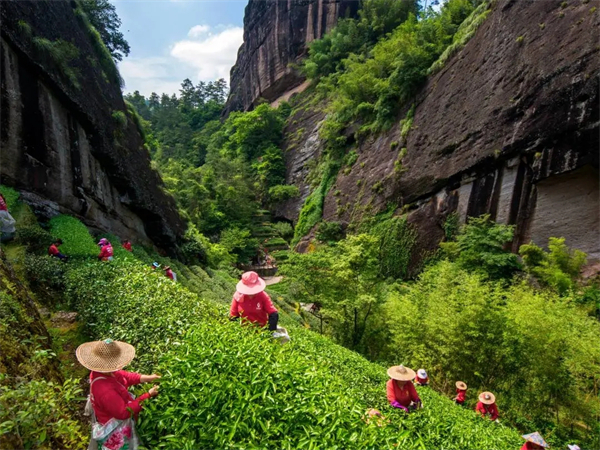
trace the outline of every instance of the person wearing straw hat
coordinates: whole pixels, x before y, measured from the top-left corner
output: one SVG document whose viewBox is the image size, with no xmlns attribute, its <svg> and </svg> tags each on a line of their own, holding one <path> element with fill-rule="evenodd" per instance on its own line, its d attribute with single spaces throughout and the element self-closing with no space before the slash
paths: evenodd
<svg viewBox="0 0 600 450">
<path fill-rule="evenodd" d="M 497 420 L 499 412 L 497 407 L 495 403 L 495 396 L 490 392 L 482 392 L 479 396 L 479 401 L 476 406 L 476 412 L 482 415 L 482 417 L 489 417 L 493 421 Z"/>
<path fill-rule="evenodd" d="M 402 365 L 390 367 L 387 372 L 390 379 L 386 384 L 387 398 L 391 406 L 409 412 L 409 408 L 417 408 L 421 406 L 421 401 L 415 388 L 412 381 L 416 377 L 415 371 Z"/>
<path fill-rule="evenodd" d="M 416 372 L 416 376 L 415 383 L 420 386 L 427 386 L 429 383 L 429 379 L 426 370 L 421 368 Z"/>
<path fill-rule="evenodd" d="M 463 407 L 466 399 L 467 384 L 461 381 L 457 381 L 456 384 L 456 396 L 454 399 L 455 403 Z"/>
<path fill-rule="evenodd" d="M 82 344 L 76 349 L 76 357 L 83 366 L 90 370 L 90 392 L 86 409 L 86 415 L 92 415 L 92 438 L 89 450 L 100 448 L 136 450 L 139 444 L 139 440 L 135 431 L 135 420 L 142 408 L 141 403 L 147 399 L 158 395 L 158 386 L 154 386 L 147 392 L 136 398 L 128 390 L 129 386 L 156 381 L 161 377 L 155 374 L 147 375 L 120 370 L 130 363 L 135 356 L 135 350 L 133 346 L 124 342 L 107 339 L 102 341 L 95 341 Z"/>
<path fill-rule="evenodd" d="M 233 297 L 230 309 L 230 320 L 234 320 L 242 318 L 264 327 L 268 323 L 270 331 L 277 331 L 278 311 L 274 306 L 270 298 L 264 291 L 266 284 L 264 280 L 258 276 L 256 272 L 250 271 L 243 274 L 240 281 L 236 284 L 236 291 Z"/>
<path fill-rule="evenodd" d="M 545 448 L 549 448 L 549 446 L 542 437 L 538 431 L 533 433 L 527 434 L 522 436 L 526 441 L 520 450 L 541 450 Z"/>
<path fill-rule="evenodd" d="M 166 276 L 170 279 L 174 281 L 177 281 L 177 277 L 175 273 L 176 272 L 173 272 L 169 265 L 165 266 L 164 266 L 163 270 L 164 270 Z"/>
</svg>

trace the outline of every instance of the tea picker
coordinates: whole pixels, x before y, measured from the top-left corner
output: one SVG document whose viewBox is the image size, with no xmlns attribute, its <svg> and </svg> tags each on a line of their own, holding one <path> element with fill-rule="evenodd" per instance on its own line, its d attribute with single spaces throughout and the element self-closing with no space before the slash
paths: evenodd
<svg viewBox="0 0 600 450">
<path fill-rule="evenodd" d="M 402 365 L 390 367 L 387 372 L 389 379 L 386 386 L 387 394 L 387 399 L 392 407 L 401 409 L 406 412 L 413 409 L 417 409 L 422 407 L 422 403 L 414 386 L 412 381 L 416 376 L 415 371 Z"/>
<path fill-rule="evenodd" d="M 270 298 L 264 291 L 266 287 L 266 283 L 256 272 L 250 271 L 243 274 L 240 281 L 236 284 L 236 291 L 233 296 L 230 309 L 230 320 L 236 320 L 241 318 L 264 327 L 268 324 L 270 331 L 274 332 L 272 337 L 283 340 L 290 340 L 286 330 L 277 326 L 279 315 Z"/>
<path fill-rule="evenodd" d="M 5 200 L 2 194 L 0 192 L 0 240 L 3 242 L 8 241 L 13 239 L 16 232 L 15 220 L 8 211 L 8 208 Z"/>
<path fill-rule="evenodd" d="M 526 440 L 525 444 L 521 448 L 520 450 L 542 450 L 549 447 L 549 446 L 542 437 L 539 432 L 536 432 L 524 435 L 521 437 Z"/>
<path fill-rule="evenodd" d="M 91 415 L 92 431 L 92 437 L 88 450 L 95 450 L 99 448 L 122 449 L 134 450 L 138 449 L 139 441 L 135 428 L 135 420 L 142 408 L 142 402 L 158 395 L 158 386 L 154 386 L 147 392 L 137 398 L 127 390 L 131 386 L 155 381 L 162 377 L 156 374 L 146 375 L 120 370 L 130 363 L 135 357 L 135 350 L 133 346 L 124 342 L 107 339 L 103 341 L 95 341 L 82 344 L 76 349 L 76 356 L 79 362 L 90 371 L 90 392 L 85 412 L 86 415 Z"/>
<path fill-rule="evenodd" d="M 98 259 L 102 261 L 112 261 L 113 259 L 113 248 L 111 244 L 106 238 L 101 238 L 98 244 L 101 248 L 100 254 L 98 255 Z"/>
<path fill-rule="evenodd" d="M 489 417 L 489 419 L 493 421 L 497 421 L 499 412 L 497 406 L 495 402 L 495 396 L 490 392 L 482 392 L 479 396 L 479 401 L 476 406 L 476 412 L 483 417 Z"/>
</svg>

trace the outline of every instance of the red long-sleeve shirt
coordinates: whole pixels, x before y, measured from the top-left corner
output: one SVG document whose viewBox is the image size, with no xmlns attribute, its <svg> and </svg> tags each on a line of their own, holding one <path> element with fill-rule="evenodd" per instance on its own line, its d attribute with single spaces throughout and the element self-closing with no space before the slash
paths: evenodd
<svg viewBox="0 0 600 450">
<path fill-rule="evenodd" d="M 58 248 L 55 244 L 52 244 L 48 249 L 48 253 L 50 256 L 54 256 L 59 254 L 60 252 Z"/>
<path fill-rule="evenodd" d="M 125 249 L 130 252 L 132 252 L 132 244 L 129 242 L 125 243 L 124 244 L 123 242 L 122 247 Z"/>
<path fill-rule="evenodd" d="M 457 389 L 456 391 L 457 395 L 456 397 L 456 401 L 460 403 L 464 403 L 466 399 L 466 390 Z"/>
<path fill-rule="evenodd" d="M 484 418 L 487 414 L 492 421 L 497 419 L 499 414 L 498 409 L 495 403 L 494 403 L 490 405 L 486 405 L 481 402 L 478 402 L 476 408 L 476 412 L 481 413 Z"/>
<path fill-rule="evenodd" d="M 398 383 L 394 379 L 389 379 L 386 385 L 387 394 L 387 398 L 390 403 L 397 401 L 401 405 L 405 407 L 409 407 L 412 402 L 416 403 L 420 401 L 420 399 L 412 382 L 413 381 L 407 381 L 401 389 Z"/>
<path fill-rule="evenodd" d="M 108 258 L 113 256 L 113 249 L 111 245 L 107 244 L 102 247 L 99 255 L 98 256 L 99 259 L 104 260 L 108 260 Z"/>
<path fill-rule="evenodd" d="M 149 398 L 149 394 L 145 393 L 133 400 L 126 388 L 140 383 L 141 374 L 121 370 L 110 374 L 103 373 L 92 371 L 90 374 L 90 382 L 97 378 L 106 378 L 94 382 L 91 388 L 93 399 L 92 403 L 96 417 L 99 423 L 104 424 L 112 418 L 124 420 L 131 416 L 129 408 L 136 418 L 142 408 L 141 402 Z"/>
<path fill-rule="evenodd" d="M 165 271 L 165 275 L 172 280 L 174 280 L 174 278 L 173 271 L 170 269 L 166 270 Z"/>
<path fill-rule="evenodd" d="M 268 315 L 277 312 L 269 296 L 263 291 L 251 297 L 251 296 L 246 295 L 236 292 L 233 297 L 230 309 L 230 317 L 243 317 L 254 323 L 264 326 L 268 323 Z"/>
<path fill-rule="evenodd" d="M 8 211 L 7 205 L 4 199 L 0 195 L 0 211 Z"/>
</svg>

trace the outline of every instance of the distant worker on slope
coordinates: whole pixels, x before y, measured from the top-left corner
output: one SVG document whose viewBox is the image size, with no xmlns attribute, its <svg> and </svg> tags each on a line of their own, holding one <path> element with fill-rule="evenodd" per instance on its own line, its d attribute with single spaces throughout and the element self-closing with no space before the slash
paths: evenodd
<svg viewBox="0 0 600 450">
<path fill-rule="evenodd" d="M 426 386 L 429 384 L 429 380 L 427 372 L 423 369 L 418 369 L 418 370 L 416 374 L 416 381 L 415 379 L 416 384 L 422 386 Z"/>
<path fill-rule="evenodd" d="M 549 446 L 542 437 L 538 431 L 533 433 L 527 434 L 522 436 L 527 442 L 522 446 L 520 450 L 542 450 L 549 447 Z"/>
<path fill-rule="evenodd" d="M 268 323 L 270 331 L 277 331 L 278 311 L 274 306 L 270 298 L 264 291 L 266 284 L 264 280 L 260 278 L 256 272 L 250 271 L 243 274 L 241 279 L 236 286 L 236 291 L 233 297 L 230 310 L 230 320 L 236 320 L 240 317 L 264 327 Z"/>
<path fill-rule="evenodd" d="M 90 392 L 86 409 L 86 415 L 92 415 L 92 441 L 88 449 L 127 449 L 134 450 L 138 448 L 139 440 L 135 430 L 135 420 L 142 408 L 141 403 L 147 399 L 158 395 L 158 386 L 154 386 L 147 392 L 137 398 L 127 390 L 131 386 L 155 381 L 162 377 L 156 374 L 146 375 L 120 370 L 130 363 L 135 356 L 135 350 L 133 346 L 123 342 L 107 339 L 81 344 L 76 350 L 76 356 L 79 362 L 90 371 Z"/>
<path fill-rule="evenodd" d="M 391 378 L 387 383 L 387 398 L 391 406 L 409 412 L 409 409 L 416 409 L 421 407 L 422 403 L 414 386 L 412 381 L 416 375 L 413 370 L 402 365 L 398 366 L 394 366 L 388 369 L 387 374 Z"/>
<path fill-rule="evenodd" d="M 102 261 L 112 261 L 113 259 L 113 248 L 109 241 L 105 238 L 100 239 L 100 240 L 98 244 L 101 248 L 100 254 L 98 255 L 98 259 Z"/>
<path fill-rule="evenodd" d="M 8 211 L 8 207 L 4 197 L 0 192 L 0 241 L 8 241 L 13 239 L 16 232 L 15 220 Z"/>
<path fill-rule="evenodd" d="M 68 257 L 61 253 L 58 247 L 64 243 L 61 239 L 57 239 L 49 246 L 48 250 L 48 254 L 51 256 L 58 258 L 64 262 L 66 262 L 68 258 Z"/>
<path fill-rule="evenodd" d="M 132 245 L 130 241 L 128 240 L 124 240 L 122 244 L 122 247 L 129 252 L 132 252 Z"/>
<path fill-rule="evenodd" d="M 173 272 L 171 268 L 168 265 L 163 268 L 164 272 L 165 270 L 165 275 L 169 278 L 174 281 L 177 281 L 177 277 L 175 272 Z"/>
<path fill-rule="evenodd" d="M 490 392 L 482 392 L 479 396 L 479 401 L 476 406 L 476 412 L 483 417 L 489 417 L 490 420 L 494 421 L 498 419 L 499 412 L 496 404 L 495 403 L 495 396 Z"/>
<path fill-rule="evenodd" d="M 463 407 L 466 400 L 466 398 L 467 384 L 461 381 L 457 381 L 456 384 L 456 396 L 454 399 L 455 403 Z"/>
</svg>

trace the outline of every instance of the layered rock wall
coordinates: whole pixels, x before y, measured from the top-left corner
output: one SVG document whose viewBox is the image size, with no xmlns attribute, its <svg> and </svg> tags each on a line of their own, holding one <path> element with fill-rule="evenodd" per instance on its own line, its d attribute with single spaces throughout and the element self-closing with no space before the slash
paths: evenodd
<svg viewBox="0 0 600 450">
<path fill-rule="evenodd" d="M 290 65 L 296 63 L 306 52 L 307 44 L 321 37 L 336 25 L 338 18 L 354 16 L 358 9 L 359 2 L 355 0 L 249 0 L 244 16 L 244 42 L 239 50 L 236 65 L 232 68 L 230 82 L 230 94 L 226 108 L 227 113 L 237 110 L 246 111 L 252 109 L 260 98 L 272 102 L 303 83 L 304 78 Z"/>
<path fill-rule="evenodd" d="M 1 101 L 0 182 L 17 188 L 38 214 L 48 217 L 62 212 L 79 217 L 89 226 L 140 242 L 151 243 L 166 249 L 173 249 L 178 237 L 184 233 L 184 225 L 176 209 L 173 199 L 163 191 L 160 176 L 151 169 L 149 156 L 140 133 L 126 109 L 118 82 L 110 81 L 110 75 L 102 64 L 83 22 L 76 17 L 73 10 L 75 3 L 66 1 L 2 1 L 0 5 L 0 16 L 2 20 L 0 49 Z M 77 49 L 70 53 L 64 49 Z"/>
<path fill-rule="evenodd" d="M 402 138 L 400 124 L 389 132 L 355 144 L 359 157 L 350 170 L 342 170 L 325 200 L 323 216 L 325 220 L 350 223 L 394 203 L 419 230 L 418 258 L 435 249 L 444 235 L 444 223 L 449 214 L 458 213 L 461 219 L 487 213 L 499 222 L 516 225 L 516 234 L 513 249 L 530 240 L 544 246 L 549 236 L 565 236 L 567 244 L 587 251 L 593 258 L 600 258 L 600 235 L 598 185 L 600 44 L 598 35 L 600 11 L 590 2 L 562 2 L 558 0 L 498 0 L 492 12 L 463 50 L 450 59 L 442 70 L 431 77 L 416 98 L 413 125 L 407 136 Z M 319 143 L 303 144 L 318 138 L 318 123 L 324 116 L 316 110 L 305 123 L 299 115 L 291 118 L 287 143 L 288 182 L 296 183 L 307 196 L 306 167 L 304 163 L 319 154 Z M 279 208 L 280 216 L 296 221 L 303 198 L 292 200 Z M 407 148 L 400 172 L 393 170 L 401 148 Z M 295 140 L 298 134 L 302 136 L 300 146 Z M 402 119 L 409 105 L 397 120 Z"/>
</svg>

